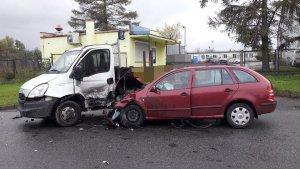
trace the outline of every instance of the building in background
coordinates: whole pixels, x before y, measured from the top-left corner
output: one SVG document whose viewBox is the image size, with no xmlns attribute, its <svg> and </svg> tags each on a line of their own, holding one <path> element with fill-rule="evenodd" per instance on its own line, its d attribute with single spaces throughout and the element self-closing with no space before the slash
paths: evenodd
<svg viewBox="0 0 300 169">
<path fill-rule="evenodd" d="M 100 44 L 106 44 L 114 46 L 114 52 L 115 56 L 120 54 L 120 62 L 118 59 L 116 62 L 120 63 L 120 66 L 129 67 L 129 66 L 138 67 L 142 67 L 145 63 L 147 67 L 152 64 L 153 66 L 166 65 L 167 45 L 176 45 L 176 42 L 172 40 L 164 38 L 160 36 L 155 32 L 147 28 L 142 27 L 133 25 L 128 28 L 121 31 L 116 30 L 108 31 L 95 31 L 94 24 L 94 20 L 86 20 L 86 31 L 81 31 L 69 33 L 67 34 L 61 33 L 62 29 L 60 26 L 56 28 L 58 32 L 54 33 L 40 32 L 42 58 L 52 58 L 54 62 L 67 50 L 78 47 L 82 47 L 87 45 Z M 119 46 L 117 45 L 119 40 Z M 145 57 L 143 56 L 145 53 Z"/>
</svg>

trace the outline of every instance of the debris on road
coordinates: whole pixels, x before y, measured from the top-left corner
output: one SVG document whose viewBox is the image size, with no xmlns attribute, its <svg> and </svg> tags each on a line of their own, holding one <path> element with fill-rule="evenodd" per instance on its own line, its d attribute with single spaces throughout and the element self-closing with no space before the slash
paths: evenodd
<svg viewBox="0 0 300 169">
<path fill-rule="evenodd" d="M 102 161 L 102 165 L 103 164 L 109 165 L 109 161 Z"/>
<path fill-rule="evenodd" d="M 18 119 L 22 117 L 19 115 L 16 116 L 11 119 Z"/>
<path fill-rule="evenodd" d="M 36 152 L 39 150 L 34 150 Z"/>
<path fill-rule="evenodd" d="M 83 128 L 79 128 L 80 131 L 85 130 Z"/>
</svg>

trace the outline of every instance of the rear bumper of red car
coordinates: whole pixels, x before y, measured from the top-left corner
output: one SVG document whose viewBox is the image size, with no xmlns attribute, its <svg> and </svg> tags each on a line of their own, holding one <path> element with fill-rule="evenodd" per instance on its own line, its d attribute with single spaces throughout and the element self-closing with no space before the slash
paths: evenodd
<svg viewBox="0 0 300 169">
<path fill-rule="evenodd" d="M 260 106 L 261 107 L 257 109 L 258 116 L 259 115 L 269 113 L 274 112 L 274 109 L 275 111 L 277 105 L 277 101 L 269 101 L 271 102 L 266 102 L 261 104 Z"/>
</svg>

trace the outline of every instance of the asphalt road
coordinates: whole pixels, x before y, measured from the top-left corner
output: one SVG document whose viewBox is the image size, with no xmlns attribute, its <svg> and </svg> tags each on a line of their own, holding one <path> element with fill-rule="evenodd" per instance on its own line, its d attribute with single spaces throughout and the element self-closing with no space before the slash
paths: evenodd
<svg viewBox="0 0 300 169">
<path fill-rule="evenodd" d="M 155 169 L 210 168 L 259 168 L 298 169 L 300 165 L 300 100 L 282 98 L 278 98 L 278 109 L 273 113 L 264 115 L 259 117 L 250 128 L 241 130 L 233 129 L 222 123 L 207 129 L 196 129 L 189 127 L 178 129 L 170 127 L 170 122 L 149 122 L 140 129 L 109 128 L 104 125 L 105 121 L 98 114 L 92 113 L 87 114 L 77 126 L 66 128 L 59 127 L 54 123 L 42 120 L 22 118 L 12 119 L 19 114 L 13 110 L 0 112 L 0 141 L 0 169 L 36 169 L 40 168 L 51 169 L 89 169 L 106 168 L 117 169 L 121 168 L 142 169 Z"/>
</svg>

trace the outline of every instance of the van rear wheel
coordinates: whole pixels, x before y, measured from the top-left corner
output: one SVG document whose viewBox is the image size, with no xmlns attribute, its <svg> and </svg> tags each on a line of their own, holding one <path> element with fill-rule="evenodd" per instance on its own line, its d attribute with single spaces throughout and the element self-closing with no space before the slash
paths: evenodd
<svg viewBox="0 0 300 169">
<path fill-rule="evenodd" d="M 66 127 L 71 126 L 77 123 L 79 120 L 81 116 L 81 108 L 76 102 L 72 101 L 66 101 L 62 103 L 57 107 L 55 114 L 55 119 L 57 123 L 61 126 Z"/>
<path fill-rule="evenodd" d="M 252 108 L 248 104 L 242 103 L 237 103 L 232 105 L 228 108 L 228 109 L 226 113 L 226 119 L 228 123 L 231 127 L 240 129 L 248 127 L 253 121 L 254 117 L 254 112 Z"/>
</svg>

